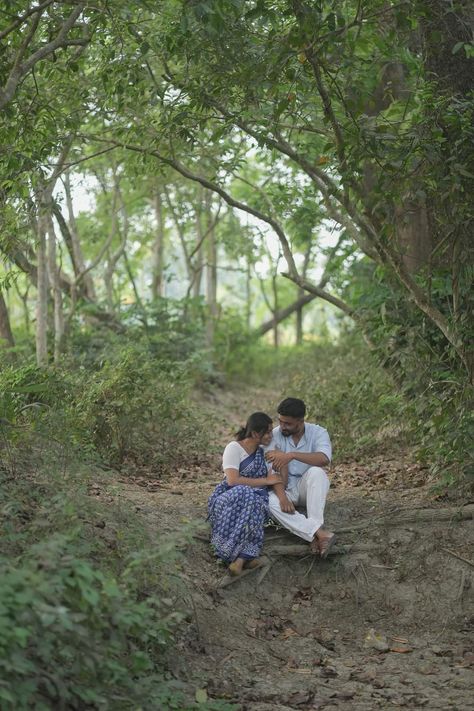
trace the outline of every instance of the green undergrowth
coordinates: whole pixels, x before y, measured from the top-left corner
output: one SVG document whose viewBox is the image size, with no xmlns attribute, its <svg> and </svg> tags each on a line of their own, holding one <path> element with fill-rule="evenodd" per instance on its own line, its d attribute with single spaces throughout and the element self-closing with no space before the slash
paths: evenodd
<svg viewBox="0 0 474 711">
<path fill-rule="evenodd" d="M 349 333 L 341 336 L 338 343 L 308 343 L 299 347 L 281 347 L 277 349 L 263 342 L 239 345 L 228 363 L 229 376 L 235 383 L 244 380 L 256 386 L 270 386 L 275 394 L 275 405 L 283 397 L 291 396 L 304 398 L 308 408 L 308 419 L 328 428 L 333 442 L 335 461 L 351 457 L 369 456 L 373 453 L 396 453 L 408 446 L 413 447 L 416 456 L 429 466 L 437 487 L 469 485 L 474 475 L 472 437 L 474 429 L 473 387 L 465 382 L 465 374 L 453 370 L 428 368 L 423 360 L 406 363 L 404 368 L 386 361 L 377 350 L 371 349 L 357 336 Z"/>
<path fill-rule="evenodd" d="M 203 453 L 209 436 L 191 396 L 200 376 L 194 353 L 183 350 L 182 358 L 171 359 L 146 338 L 130 342 L 102 343 L 95 355 L 69 356 L 58 366 L 39 369 L 33 364 L 4 368 L 0 375 L 0 710 L 9 711 L 64 709 L 117 711 L 210 709 L 224 711 L 234 708 L 224 701 L 202 699 L 202 692 L 169 676 L 165 663 L 176 633 L 186 622 L 189 602 L 181 574 L 181 549 L 193 533 L 188 525 L 170 539 L 152 534 L 121 494 L 120 478 L 138 470 L 156 477 L 166 476 L 169 469 Z"/>
<path fill-rule="evenodd" d="M 4 711 L 49 710 L 54 708 L 111 710 L 132 709 L 229 709 L 233 707 L 218 701 L 199 704 L 193 699 L 194 690 L 167 676 L 165 658 L 176 630 L 183 622 L 187 607 L 180 572 L 180 549 L 191 538 L 191 527 L 184 527 L 178 538 L 151 537 L 132 509 L 120 496 L 111 476 L 82 464 L 72 465 L 60 448 L 49 451 L 48 462 L 37 466 L 10 443 L 0 474 L 0 508 L 2 533 L 0 545 L 0 708 Z"/>
<path fill-rule="evenodd" d="M 185 457 L 190 447 L 197 453 L 205 448 L 208 435 L 201 424 L 199 414 L 191 403 L 190 394 L 195 384 L 192 363 L 162 360 L 152 354 L 145 342 L 128 344 L 96 363 L 94 368 L 68 361 L 57 367 L 39 369 L 34 365 L 4 369 L 0 376 L 0 416 L 12 426 L 10 437 L 15 441 L 25 428 L 32 428 L 52 444 L 58 441 L 76 450 L 81 459 L 88 458 L 111 467 L 120 467 L 126 464 L 144 465 L 156 474 L 161 474 Z"/>
</svg>

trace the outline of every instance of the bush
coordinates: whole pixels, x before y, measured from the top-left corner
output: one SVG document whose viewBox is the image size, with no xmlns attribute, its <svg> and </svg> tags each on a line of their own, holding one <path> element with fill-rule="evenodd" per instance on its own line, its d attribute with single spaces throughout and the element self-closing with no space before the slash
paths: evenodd
<svg viewBox="0 0 474 711">
<path fill-rule="evenodd" d="M 81 458 L 98 458 L 109 466 L 120 466 L 125 460 L 161 473 L 167 467 L 175 466 L 180 460 L 205 450 L 207 442 L 206 434 L 190 402 L 190 398 L 195 370 L 193 362 L 173 363 L 155 360 L 144 343 L 139 342 L 135 345 L 128 345 L 114 353 L 112 358 L 103 361 L 100 368 L 89 372 L 82 366 L 75 369 L 70 363 L 60 368 L 39 369 L 30 365 L 18 369 L 8 368 L 0 375 L 0 389 L 3 393 L 0 403 L 0 415 L 12 425 L 21 426 L 30 424 L 52 442 L 59 440 L 81 454 Z M 13 428 L 9 435 L 14 438 L 22 434 Z"/>
<path fill-rule="evenodd" d="M 154 656 L 169 640 L 172 626 L 177 620 L 177 614 L 169 611 L 158 597 L 138 601 L 130 565 L 118 580 L 93 566 L 88 560 L 78 557 L 71 537 L 57 535 L 48 542 L 34 544 L 20 562 L 0 559 L 0 574 L 2 581 L 0 592 L 0 700 L 3 709 L 50 709 L 52 705 L 76 709 L 89 708 L 125 708 L 124 700 L 128 698 L 129 706 L 149 700 L 149 690 L 144 692 L 143 682 L 156 666 Z"/>
<path fill-rule="evenodd" d="M 66 480 L 61 472 L 46 468 L 29 476 L 0 476 L 0 511 L 2 518 L 2 535 L 0 543 L 0 708 L 4 711 L 48 711 L 53 708 L 84 709 L 111 711 L 149 709 L 157 711 L 203 709 L 232 709 L 229 705 L 215 702 L 199 705 L 193 701 L 186 686 L 167 678 L 164 661 L 166 648 L 173 642 L 172 635 L 184 614 L 176 610 L 176 600 L 181 596 L 178 548 L 189 538 L 191 531 L 181 530 L 180 538 L 151 540 L 132 511 L 124 503 L 107 505 L 84 495 L 86 487 L 79 468 L 70 468 Z"/>
<path fill-rule="evenodd" d="M 165 362 L 153 360 L 148 353 L 137 347 L 127 347 L 114 362 L 105 362 L 101 370 L 79 379 L 83 382 L 83 387 L 75 392 L 68 404 L 68 417 L 77 422 L 77 428 L 85 442 L 91 441 L 103 460 L 116 467 L 127 460 L 160 472 L 196 452 L 203 451 L 206 445 L 206 435 L 190 402 L 192 379 L 188 376 L 188 363 L 170 365 Z"/>
<path fill-rule="evenodd" d="M 410 439 L 409 422 L 400 417 L 404 402 L 389 374 L 377 362 L 364 345 L 356 339 L 347 339 L 339 345 L 325 345 L 309 347 L 299 353 L 297 369 L 289 364 L 285 367 L 290 375 L 286 392 L 305 400 L 308 410 L 308 420 L 317 422 L 329 430 L 332 441 L 336 460 L 348 456 L 361 454 L 380 447 L 381 441 L 386 446 L 390 443 L 398 447 Z"/>
</svg>

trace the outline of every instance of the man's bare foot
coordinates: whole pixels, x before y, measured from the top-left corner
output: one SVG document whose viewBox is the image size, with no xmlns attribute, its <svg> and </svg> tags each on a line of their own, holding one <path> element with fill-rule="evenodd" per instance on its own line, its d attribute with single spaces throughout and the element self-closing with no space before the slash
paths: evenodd
<svg viewBox="0 0 474 711">
<path fill-rule="evenodd" d="M 320 528 L 316 533 L 310 545 L 311 551 L 313 554 L 320 555 L 321 558 L 326 558 L 330 550 L 336 542 L 337 538 L 331 531 Z"/>
<path fill-rule="evenodd" d="M 246 569 L 253 569 L 258 567 L 262 567 L 260 566 L 264 564 L 262 558 L 253 558 L 255 559 L 246 560 L 243 567 Z"/>
<path fill-rule="evenodd" d="M 242 572 L 245 561 L 243 558 L 236 558 L 230 565 L 229 563 L 228 569 L 231 576 L 237 576 L 241 574 Z"/>
</svg>

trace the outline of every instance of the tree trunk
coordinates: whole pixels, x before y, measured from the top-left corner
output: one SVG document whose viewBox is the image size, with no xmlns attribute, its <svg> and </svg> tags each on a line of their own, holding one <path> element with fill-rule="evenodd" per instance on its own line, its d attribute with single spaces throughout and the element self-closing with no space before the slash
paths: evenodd
<svg viewBox="0 0 474 711">
<path fill-rule="evenodd" d="M 218 316 L 217 297 L 217 248 L 213 223 L 213 217 L 211 209 L 212 201 L 212 195 L 209 190 L 206 194 L 206 211 L 207 223 L 206 228 L 207 232 L 206 243 L 207 260 L 206 267 L 206 298 L 208 310 L 208 316 L 206 326 L 207 346 L 211 347 L 213 343 L 214 337 L 215 324 Z"/>
<path fill-rule="evenodd" d="M 251 280 L 251 266 L 250 259 L 251 258 L 247 257 L 246 280 L 246 308 L 245 312 L 246 318 L 246 324 L 248 332 L 250 332 L 251 324 L 251 309 L 252 303 Z"/>
<path fill-rule="evenodd" d="M 8 309 L 1 289 L 0 292 L 0 346 L 7 347 L 14 347 L 15 343 L 13 335 L 11 328 Z"/>
<path fill-rule="evenodd" d="M 300 308 L 302 308 L 305 304 L 309 303 L 317 298 L 317 295 L 307 293 L 303 289 L 303 295 L 287 307 L 281 309 L 274 313 L 272 318 L 260 325 L 254 332 L 256 336 L 261 336 L 273 329 L 275 321 L 279 323 L 287 318 Z"/>
<path fill-rule="evenodd" d="M 202 236 L 201 214 L 197 211 L 195 220 L 197 237 L 197 243 L 200 245 L 195 254 L 195 258 L 192 267 L 193 271 L 192 294 L 194 298 L 198 298 L 201 293 L 201 286 L 203 270 Z"/>
<path fill-rule="evenodd" d="M 163 261 L 164 255 L 164 240 L 165 236 L 163 206 L 162 198 L 158 188 L 156 188 L 153 200 L 156 224 L 155 237 L 152 248 L 152 297 L 154 300 L 160 297 L 164 296 L 164 286 L 163 275 L 164 265 Z"/>
<path fill-rule="evenodd" d="M 37 223 L 38 230 L 37 263 L 37 291 L 36 314 L 36 358 L 38 367 L 45 367 L 48 362 L 47 329 L 48 311 L 48 283 L 46 249 L 46 232 L 47 230 L 45 210 L 41 208 Z"/>
<path fill-rule="evenodd" d="M 64 319 L 62 293 L 59 282 L 59 276 L 56 255 L 56 236 L 52 217 L 50 213 L 45 215 L 48 236 L 47 245 L 47 257 L 49 281 L 51 285 L 53 301 L 54 325 L 54 362 L 58 364 L 61 354 L 64 337 Z"/>
<path fill-rule="evenodd" d="M 303 308 L 304 304 L 303 303 L 296 309 L 296 345 L 301 345 L 303 342 Z M 305 279 L 308 270 L 312 249 L 311 235 L 309 235 L 308 245 L 305 252 L 302 273 L 303 280 Z M 304 289 L 298 286 L 297 293 L 297 300 L 301 300 L 305 294 Z"/>
<path fill-rule="evenodd" d="M 296 311 L 296 345 L 301 345 L 303 342 L 303 307 L 301 304 Z M 297 291 L 298 301 L 303 297 L 305 292 L 302 288 L 298 287 Z"/>
<path fill-rule="evenodd" d="M 67 171 L 65 175 L 64 183 L 68 213 L 70 239 L 71 239 L 74 260 L 77 270 L 76 277 L 81 273 L 85 271 L 86 267 L 85 260 L 83 254 L 73 205 L 69 171 Z M 95 302 L 97 298 L 92 274 L 86 273 L 83 279 L 84 288 L 86 295 L 90 300 Z"/>
<path fill-rule="evenodd" d="M 126 231 L 124 228 L 124 234 L 119 247 L 113 254 L 109 248 L 106 266 L 104 273 L 104 282 L 106 294 L 106 300 L 108 308 L 111 313 L 115 313 L 115 301 L 113 281 L 114 281 L 114 274 L 117 262 L 122 255 L 125 247 L 126 236 Z M 119 222 L 118 215 L 119 203 L 121 198 L 118 178 L 114 170 L 114 183 L 111 220 L 109 239 L 111 245 L 114 238 L 119 232 Z"/>
<path fill-rule="evenodd" d="M 278 299 L 277 280 L 277 276 L 273 274 L 272 281 L 273 303 L 273 307 L 272 311 L 273 315 L 273 338 L 274 346 L 277 350 L 279 347 L 279 330 L 278 326 L 279 322 L 276 315 L 278 311 Z"/>
</svg>

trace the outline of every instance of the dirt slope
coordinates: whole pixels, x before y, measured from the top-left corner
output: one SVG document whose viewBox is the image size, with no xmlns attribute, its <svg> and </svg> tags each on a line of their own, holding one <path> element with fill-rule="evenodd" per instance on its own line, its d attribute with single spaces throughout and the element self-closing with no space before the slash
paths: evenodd
<svg viewBox="0 0 474 711">
<path fill-rule="evenodd" d="M 438 501 L 432 497 L 422 469 L 411 461 L 409 453 L 397 452 L 370 458 L 367 462 L 347 462 L 334 466 L 326 523 L 339 532 L 340 549 L 355 544 L 356 548 L 322 562 L 309 555 L 300 557 L 275 555 L 274 547 L 301 542 L 284 532 L 268 528 L 264 551 L 273 564 L 263 579 L 259 570 L 225 588 L 218 587 L 225 577 L 225 568 L 215 560 L 203 529 L 185 552 L 184 578 L 188 587 L 182 590 L 175 604 L 189 610 L 188 622 L 169 661 L 170 671 L 193 688 L 206 688 L 209 696 L 234 701 L 242 711 L 282 711 L 286 709 L 340 709 L 351 711 L 378 709 L 445 709 L 464 711 L 474 708 L 473 594 L 473 520 L 457 520 L 456 512 L 465 510 L 466 501 Z M 153 536 L 180 529 L 187 521 L 205 521 L 207 498 L 220 477 L 219 451 L 241 422 L 239 416 L 260 408 L 272 413 L 269 392 L 221 393 L 207 402 L 209 416 L 214 418 L 217 444 L 206 465 L 183 467 L 165 481 L 123 485 L 120 495 L 134 504 L 138 515 L 143 516 Z M 424 507 L 433 510 L 433 520 L 396 522 Z M 437 510 L 449 508 L 453 514 L 447 521 L 435 521 Z"/>
</svg>

